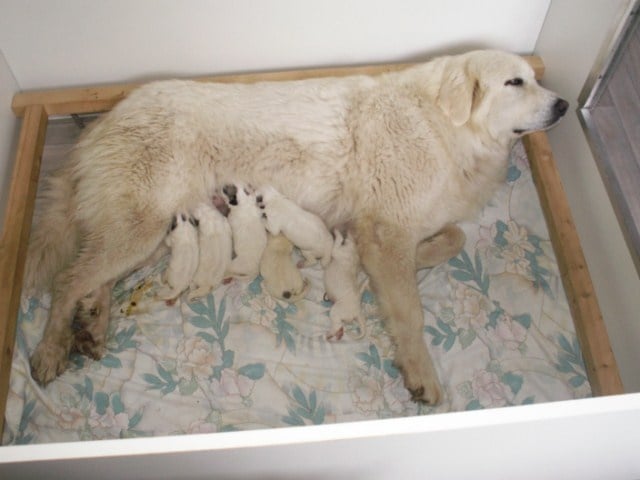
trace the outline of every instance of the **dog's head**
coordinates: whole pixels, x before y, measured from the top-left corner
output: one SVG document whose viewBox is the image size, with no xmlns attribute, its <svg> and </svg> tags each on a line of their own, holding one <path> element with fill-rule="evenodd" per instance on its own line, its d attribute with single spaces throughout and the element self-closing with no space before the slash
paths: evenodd
<svg viewBox="0 0 640 480">
<path fill-rule="evenodd" d="M 461 126 L 467 124 L 473 128 L 485 128 L 493 138 L 499 141 L 508 142 L 528 132 L 547 129 L 556 124 L 568 109 L 568 103 L 556 94 L 540 86 L 535 78 L 534 71 L 527 61 L 519 56 L 504 52 L 487 50 L 470 52 L 466 54 L 443 58 L 443 74 L 436 101 L 454 125 Z"/>
</svg>

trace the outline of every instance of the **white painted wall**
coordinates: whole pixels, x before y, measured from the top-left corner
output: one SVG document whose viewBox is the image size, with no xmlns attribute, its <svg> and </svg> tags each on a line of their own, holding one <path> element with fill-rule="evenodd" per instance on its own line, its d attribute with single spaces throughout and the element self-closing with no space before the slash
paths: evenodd
<svg viewBox="0 0 640 480">
<path fill-rule="evenodd" d="M 458 0 L 445 2 L 437 0 L 333 0 L 311 1 L 289 0 L 111 0 L 92 1 L 80 0 L 1 0 L 0 5 L 0 44 L 21 88 L 29 89 L 124 81 L 161 76 L 190 75 L 393 61 L 417 58 L 439 49 L 486 46 L 527 52 L 532 51 L 550 0 Z"/>
<path fill-rule="evenodd" d="M 17 145 L 18 121 L 12 113 L 10 108 L 12 97 L 18 90 L 18 85 L 0 49 L 0 232 L 2 232 L 4 223 L 5 208 L 7 200 L 12 167 Z"/>
<path fill-rule="evenodd" d="M 640 279 L 635 268 L 575 110 L 578 106 L 577 98 L 601 48 L 621 19 L 630 3 L 628 0 L 554 0 L 551 5 L 547 19 L 541 31 L 535 50 L 544 60 L 547 68 L 543 83 L 561 93 L 571 102 L 573 110 L 558 126 L 548 133 L 579 235 L 626 391 L 640 392 Z"/>
</svg>

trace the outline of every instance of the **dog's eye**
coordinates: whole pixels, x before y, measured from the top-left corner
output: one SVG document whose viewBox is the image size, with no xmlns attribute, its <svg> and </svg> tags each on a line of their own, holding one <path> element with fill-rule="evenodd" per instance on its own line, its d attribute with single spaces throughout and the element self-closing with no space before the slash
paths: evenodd
<svg viewBox="0 0 640 480">
<path fill-rule="evenodd" d="M 524 83 L 523 79 L 519 77 L 515 77 L 517 78 L 513 78 L 506 81 L 504 85 L 507 86 L 522 86 Z"/>
</svg>

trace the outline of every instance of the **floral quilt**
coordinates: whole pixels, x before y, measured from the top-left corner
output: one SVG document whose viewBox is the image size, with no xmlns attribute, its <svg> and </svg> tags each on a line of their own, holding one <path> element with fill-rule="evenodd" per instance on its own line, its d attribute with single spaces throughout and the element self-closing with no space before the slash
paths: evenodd
<svg viewBox="0 0 640 480">
<path fill-rule="evenodd" d="M 50 297 L 22 298 L 2 444 L 19 444 L 226 431 L 354 421 L 498 407 L 585 397 L 591 395 L 582 359 L 549 237 L 523 147 L 519 143 L 513 150 L 507 180 L 475 221 L 463 224 L 468 239 L 463 252 L 445 264 L 417 273 L 425 317 L 424 334 L 444 388 L 444 402 L 435 408 L 412 403 L 393 362 L 393 345 L 380 320 L 374 295 L 365 289 L 361 302 L 366 319 L 364 338 L 347 333 L 340 341 L 327 341 L 329 303 L 324 301 L 320 266 L 302 270 L 311 283 L 307 297 L 294 305 L 273 299 L 263 290 L 260 276 L 249 283 L 234 281 L 194 304 L 180 299 L 174 306 L 155 309 L 151 312 L 127 315 L 132 299 L 154 292 L 167 259 L 137 272 L 117 284 L 113 291 L 107 354 L 99 362 L 73 355 L 69 370 L 44 389 L 30 378 L 28 357 L 41 336 L 48 313 Z"/>
</svg>

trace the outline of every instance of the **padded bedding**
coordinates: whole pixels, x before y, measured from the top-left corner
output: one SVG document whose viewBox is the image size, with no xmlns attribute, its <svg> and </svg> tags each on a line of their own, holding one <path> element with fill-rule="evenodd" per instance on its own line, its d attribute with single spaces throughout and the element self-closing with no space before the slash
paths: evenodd
<svg viewBox="0 0 640 480">
<path fill-rule="evenodd" d="M 319 265 L 302 270 L 312 285 L 305 299 L 293 305 L 273 299 L 262 289 L 260 276 L 249 283 L 236 281 L 220 287 L 207 297 L 191 304 L 181 300 L 171 307 L 154 303 L 153 312 L 126 314 L 132 303 L 154 294 L 167 258 L 120 281 L 113 290 L 107 353 L 100 362 L 73 355 L 69 370 L 44 389 L 30 378 L 28 357 L 41 337 L 51 298 L 22 296 L 6 417 L 3 445 L 240 430 L 353 421 L 507 406 L 588 397 L 591 393 L 562 284 L 524 150 L 519 143 L 513 150 L 507 180 L 475 221 L 461 224 L 468 237 L 463 253 L 445 264 L 417 273 L 425 317 L 424 335 L 445 390 L 444 402 L 435 408 L 412 403 L 392 362 L 394 348 L 377 313 L 375 297 L 365 289 L 361 302 L 366 319 L 364 337 L 356 340 L 357 332 L 350 329 L 340 341 L 327 341 L 329 303 L 323 301 L 322 272 Z"/>
</svg>

